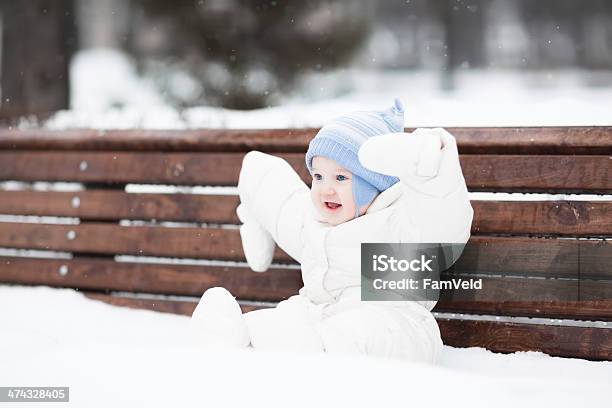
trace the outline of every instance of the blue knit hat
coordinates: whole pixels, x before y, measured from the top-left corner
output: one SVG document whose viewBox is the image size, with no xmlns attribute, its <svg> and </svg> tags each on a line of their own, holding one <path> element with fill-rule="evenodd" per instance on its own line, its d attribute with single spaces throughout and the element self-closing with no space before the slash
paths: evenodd
<svg viewBox="0 0 612 408">
<path fill-rule="evenodd" d="M 384 134 L 402 132 L 404 124 L 404 112 L 403 107 L 399 99 L 395 99 L 393 106 L 385 111 L 359 111 L 337 118 L 320 129 L 316 136 L 310 142 L 305 158 L 308 170 L 312 175 L 312 159 L 316 156 L 322 156 L 335 161 L 353 174 L 353 197 L 356 204 L 356 216 L 358 216 L 359 208 L 368 203 L 377 195 L 400 180 L 395 177 L 374 172 L 362 166 L 358 158 L 358 152 L 361 145 L 369 138 Z"/>
</svg>

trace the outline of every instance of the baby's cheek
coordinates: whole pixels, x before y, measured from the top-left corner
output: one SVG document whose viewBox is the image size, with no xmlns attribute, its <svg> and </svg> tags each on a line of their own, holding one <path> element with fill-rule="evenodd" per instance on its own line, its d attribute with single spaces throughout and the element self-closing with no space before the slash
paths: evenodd
<svg viewBox="0 0 612 408">
<path fill-rule="evenodd" d="M 318 202 L 318 192 L 315 187 L 311 187 L 310 192 L 311 201 L 315 204 Z"/>
<path fill-rule="evenodd" d="M 346 208 L 354 212 L 355 204 L 352 189 L 350 184 L 344 188 L 343 193 L 343 200 L 345 208 Z"/>
</svg>

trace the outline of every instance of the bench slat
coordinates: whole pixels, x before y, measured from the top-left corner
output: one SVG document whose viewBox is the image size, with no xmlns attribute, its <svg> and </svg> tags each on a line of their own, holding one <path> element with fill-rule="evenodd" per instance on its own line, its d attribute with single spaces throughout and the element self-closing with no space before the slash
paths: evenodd
<svg viewBox="0 0 612 408">
<path fill-rule="evenodd" d="M 297 269 L 273 267 L 265 273 L 256 273 L 245 266 L 189 265 L 148 263 L 116 262 L 112 260 L 89 257 L 81 257 L 73 259 L 43 259 L 19 257 L 0 257 L 0 282 L 30 285 L 44 285 L 75 288 L 100 291 L 112 290 L 119 291 L 153 293 L 172 295 L 199 296 L 208 288 L 218 286 L 226 287 L 236 298 L 263 301 L 280 301 L 296 293 L 302 286 L 301 271 Z"/>
<path fill-rule="evenodd" d="M 89 183 L 144 183 L 182 185 L 236 185 L 242 160 L 243 153 L 146 153 L 106 152 L 102 153 L 84 152 L 0 152 L 0 180 L 35 181 L 71 181 Z M 607 156 L 536 156 L 496 155 L 462 155 L 460 159 L 467 186 L 472 191 L 484 191 L 599 192 L 603 193 L 612 191 L 612 160 Z M 279 154 L 290 162 L 307 184 L 309 179 L 302 154 Z"/>
<path fill-rule="evenodd" d="M 612 154 L 612 127 L 583 127 L 481 127 L 447 128 L 456 138 L 460 153 L 465 154 L 526 154 L 533 155 L 542 154 L 546 155 L 553 154 L 595 154 L 608 155 Z"/>
<path fill-rule="evenodd" d="M 472 234 L 515 234 L 546 235 L 550 234 L 566 236 L 612 236 L 612 202 L 598 201 L 481 201 L 473 200 L 471 203 L 474 210 L 474 217 L 472 225 Z"/>
<path fill-rule="evenodd" d="M 584 300 L 592 301 L 603 300 L 612 302 L 612 281 L 608 280 L 564 279 L 538 279 L 517 277 L 513 278 L 499 277 L 481 275 L 483 290 L 459 290 L 443 291 L 441 298 L 449 303 L 465 304 L 463 303 L 513 302 L 522 303 L 520 302 L 534 303 L 566 301 L 572 302 Z M 443 274 L 442 279 L 457 278 L 454 274 Z M 604 313 L 612 315 L 612 311 Z"/>
<path fill-rule="evenodd" d="M 143 153 L 109 152 L 0 152 L 0 180 L 37 181 L 68 181 L 88 183 L 107 183 L 112 184 L 143 183 L 189 185 L 236 185 L 244 153 Z"/>
<path fill-rule="evenodd" d="M 287 152 L 304 153 L 310 140 L 319 129 L 263 129 L 259 130 L 233 129 L 165 130 L 100 130 L 84 129 L 80 130 L 12 129 L 0 129 L 0 149 L 11 150 L 104 150 L 129 151 L 172 151 L 245 152 L 251 150 L 258 150 L 266 152 Z M 612 154 L 612 127 L 454 127 L 446 129 L 456 137 L 460 152 L 464 154 L 598 154 L 607 155 Z M 414 128 L 406 128 L 405 132 L 412 132 Z"/>
<path fill-rule="evenodd" d="M 518 276 L 570 278 L 577 279 L 612 279 L 612 271 L 609 266 L 612 262 L 612 241 L 604 240 L 556 239 L 544 238 L 477 236 L 473 235 L 470 239 L 459 259 L 449 270 L 449 272 L 465 274 L 482 274 Z"/>
<path fill-rule="evenodd" d="M 507 155 L 465 155 L 460 157 L 463 172 L 469 191 L 553 191 L 557 190 L 566 191 L 581 191 L 606 192 L 612 189 L 612 161 L 609 156 L 529 156 Z"/>
<path fill-rule="evenodd" d="M 232 195 L 163 194 L 145 193 L 128 193 L 117 190 L 86 190 L 72 192 L 6 191 L 0 191 L 0 214 L 48 216 L 76 217 L 82 220 L 102 220 L 115 221 L 123 219 L 136 220 L 145 220 L 231 224 L 237 224 L 239 221 L 235 211 L 240 201 L 238 196 Z"/>
<path fill-rule="evenodd" d="M 244 256 L 238 229 L 182 227 L 134 226 L 123 226 L 100 223 L 84 223 L 77 225 L 36 224 L 0 222 L 0 247 L 27 249 L 36 249 L 98 254 L 116 254 L 170 257 L 178 257 L 225 260 L 243 260 Z M 289 256 L 277 248 L 275 259 L 283 261 L 291 261 Z"/>
<path fill-rule="evenodd" d="M 77 225 L 36 224 L 0 222 L 0 247 L 23 249 L 35 249 L 111 255 L 121 254 L 126 255 L 212 259 L 236 261 L 245 261 L 238 229 L 212 228 L 144 226 L 123 226 L 99 223 L 85 223 Z M 512 275 L 592 279 L 612 279 L 612 272 L 609 267 L 612 262 L 612 241 L 478 236 L 472 236 L 462 255 L 449 271 L 457 273 L 506 274 Z M 277 247 L 275 259 L 280 262 L 294 262 L 288 255 Z"/>
<path fill-rule="evenodd" d="M 612 329 L 605 328 L 545 325 L 539 324 L 524 324 L 501 322 L 437 319 L 444 343 L 454 347 L 483 347 L 493 351 L 507 353 L 519 351 L 540 351 L 555 356 L 590 359 L 595 360 L 612 360 Z"/>
<path fill-rule="evenodd" d="M 108 190 L 93 190 L 70 192 L 0 191 L 0 214 L 77 217 L 83 220 L 118 220 L 123 219 L 237 224 L 239 222 L 235 211 L 240 199 L 234 195 L 156 194 L 127 193 L 122 191 Z M 472 225 L 472 233 L 479 234 L 501 233 L 508 234 L 530 234 L 578 236 L 612 236 L 612 202 L 564 201 L 483 201 L 473 200 L 474 218 Z"/>
<path fill-rule="evenodd" d="M 492 351 L 508 353 L 519 351 L 540 351 L 554 356 L 578 358 L 597 360 L 612 360 L 612 329 L 587 327 L 580 327 L 483 321 L 437 318 L 444 344 L 456 347 L 484 347 Z M 116 305 L 150 309 L 164 312 L 191 315 L 196 306 L 196 302 L 184 301 L 158 300 L 146 300 L 88 293 L 87 296 L 99 300 Z M 243 311 L 247 311 L 243 305 Z"/>
</svg>

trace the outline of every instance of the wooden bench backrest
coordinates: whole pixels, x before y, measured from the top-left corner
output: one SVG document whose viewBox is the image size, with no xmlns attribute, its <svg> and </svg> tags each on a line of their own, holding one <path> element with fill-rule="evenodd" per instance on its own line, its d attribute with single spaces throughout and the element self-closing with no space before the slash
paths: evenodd
<svg viewBox="0 0 612 408">
<path fill-rule="evenodd" d="M 276 302 L 295 294 L 302 284 L 298 266 L 281 250 L 276 250 L 275 265 L 268 274 L 255 274 L 245 266 L 235 211 L 239 198 L 234 194 L 133 193 L 124 191 L 126 183 L 180 186 L 236 186 L 242 156 L 252 148 L 285 157 L 305 180 L 309 179 L 302 157 L 316 130 L 88 131 L 0 130 L 0 181 L 83 183 L 80 191 L 0 190 L 0 249 L 0 282 L 72 287 L 109 302 L 190 315 L 199 296 L 210 286 L 226 286 L 239 300 Z M 483 277 L 483 292 L 445 291 L 435 309 L 445 343 L 457 346 L 483 346 L 495 351 L 540 350 L 554 355 L 612 360 L 612 329 L 603 325 L 612 319 L 612 246 L 607 239 L 612 235 L 612 201 L 542 200 L 534 201 L 472 200 L 475 213 L 470 243 L 449 274 Z M 612 128 L 450 128 L 458 141 L 462 167 L 469 191 L 610 194 L 612 190 Z M 59 251 L 63 258 L 51 258 L 44 254 L 10 250 Z M 59 222 L 43 218 L 27 219 L 7 216 L 71 217 Z M 517 291 L 533 300 L 517 301 Z M 176 295 L 190 298 L 160 297 L 155 295 Z M 188 259 L 184 263 L 168 260 L 176 258 Z M 554 323 L 549 318 L 572 320 Z M 258 306 L 245 303 L 245 311 Z"/>
</svg>

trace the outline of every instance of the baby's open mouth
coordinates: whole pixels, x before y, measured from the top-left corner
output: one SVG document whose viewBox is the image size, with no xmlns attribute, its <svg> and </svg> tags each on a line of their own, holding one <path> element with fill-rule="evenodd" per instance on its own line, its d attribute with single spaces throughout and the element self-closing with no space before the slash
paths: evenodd
<svg viewBox="0 0 612 408">
<path fill-rule="evenodd" d="M 333 202 L 325 202 L 325 206 L 328 208 L 333 210 L 338 208 L 341 207 L 341 204 Z"/>
</svg>

